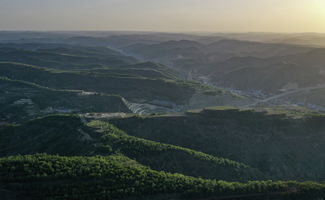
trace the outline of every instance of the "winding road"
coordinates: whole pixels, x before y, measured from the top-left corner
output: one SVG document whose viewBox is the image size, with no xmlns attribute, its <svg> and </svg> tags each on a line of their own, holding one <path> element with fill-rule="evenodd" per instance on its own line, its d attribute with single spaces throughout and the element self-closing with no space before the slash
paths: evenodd
<svg viewBox="0 0 325 200">
<path fill-rule="evenodd" d="M 281 98 L 290 95 L 305 92 L 310 92 L 312 90 L 325 88 L 325 84 L 323 84 L 321 85 L 308 87 L 296 89 L 297 90 L 293 90 L 276 95 L 262 100 L 258 100 L 255 102 L 251 104 L 246 105 L 245 107 L 250 107 L 255 106 L 261 103 L 264 103 Z"/>
</svg>

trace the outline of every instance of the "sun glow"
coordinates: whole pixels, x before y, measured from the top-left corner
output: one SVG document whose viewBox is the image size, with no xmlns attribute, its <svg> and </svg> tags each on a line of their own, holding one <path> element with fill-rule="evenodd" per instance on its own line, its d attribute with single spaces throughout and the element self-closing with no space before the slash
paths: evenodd
<svg viewBox="0 0 325 200">
<path fill-rule="evenodd" d="M 311 20 L 308 20 L 312 23 L 318 24 L 323 32 L 325 29 L 325 0 L 312 0 L 314 1 L 310 1 L 310 3 L 305 5 L 307 6 L 304 8 L 309 11 L 305 17 L 308 18 L 308 15 Z"/>
<path fill-rule="evenodd" d="M 322 13 L 322 15 L 323 13 L 325 17 L 325 0 L 318 0 L 316 5 L 318 10 L 320 10 Z"/>
<path fill-rule="evenodd" d="M 151 31 L 173 31 L 180 32 L 185 31 L 236 32 L 325 32 L 325 0 L 223 0 L 207 0 L 203 1 L 195 0 L 167 0 L 163 1 L 141 0 L 102 0 L 94 1 L 76 0 L 68 1 L 62 0 L 52 1 L 32 0 L 26 1 L 0 0 L 0 30 L 128 30 Z"/>
</svg>

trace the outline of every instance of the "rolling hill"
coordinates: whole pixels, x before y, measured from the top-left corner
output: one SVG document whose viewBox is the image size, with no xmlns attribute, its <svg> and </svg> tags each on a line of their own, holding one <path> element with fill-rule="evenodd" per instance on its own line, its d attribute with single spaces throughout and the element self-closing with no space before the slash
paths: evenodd
<svg viewBox="0 0 325 200">
<path fill-rule="evenodd" d="M 42 45 L 37 49 L 31 49 L 32 47 L 37 48 L 38 44 L 29 44 L 31 48 L 25 44 L 26 45 L 20 45 L 2 44 L 0 50 L 0 61 L 5 62 L 17 62 L 27 64 L 34 65 L 51 68 L 64 70 L 81 69 L 96 68 L 104 66 L 117 66 L 133 64 L 137 62 L 137 60 L 133 58 L 125 56 L 115 51 L 111 50 L 107 48 L 95 47 L 69 46 L 64 45 L 56 47 L 52 45 Z M 11 47 L 16 45 L 16 48 Z"/>
<path fill-rule="evenodd" d="M 211 155 L 224 157 L 239 162 L 247 164 L 259 170 L 272 179 L 289 180 L 318 180 L 322 181 L 325 179 L 324 168 L 324 156 L 322 152 L 325 150 L 324 141 L 324 132 L 325 128 L 324 123 L 325 117 L 321 115 L 307 114 L 300 118 L 289 117 L 284 114 L 270 114 L 248 110 L 242 111 L 235 109 L 218 110 L 209 109 L 199 112 L 190 112 L 185 115 L 173 116 L 133 117 L 118 119 L 111 119 L 108 121 L 121 129 L 134 136 L 151 140 L 175 145 L 201 151 Z"/>
<path fill-rule="evenodd" d="M 315 183 L 279 182 L 264 181 L 258 182 L 250 182 L 245 184 L 211 180 L 198 179 L 177 174 L 173 174 L 155 171 L 139 164 L 134 161 L 122 156 L 96 157 L 70 157 L 50 156 L 41 154 L 32 156 L 20 156 L 4 158 L 0 159 L 0 179 L 1 187 L 0 194 L 11 195 L 17 198 L 26 200 L 35 199 L 102 199 L 128 199 L 132 197 L 136 199 L 211 199 L 208 197 L 229 199 L 234 198 L 262 200 L 266 198 L 302 200 L 307 199 L 311 200 L 320 198 L 324 196 L 324 185 Z M 10 171 L 12 176 L 6 174 L 5 171 Z"/>
<path fill-rule="evenodd" d="M 97 199 L 146 200 L 150 199 L 237 200 L 320 200 L 325 198 L 325 115 L 319 111 L 324 111 L 325 68 L 324 49 L 315 47 L 316 37 L 306 42 L 311 44 L 303 46 L 288 43 L 305 43 L 299 40 L 313 35 L 255 33 L 227 34 L 189 34 L 117 32 L 0 32 L 0 200 L 68 200 Z M 275 43 L 291 36 L 293 41 Z"/>
<path fill-rule="evenodd" d="M 324 70 L 325 64 L 323 56 L 325 54 L 323 49 L 293 45 L 234 40 L 221 40 L 206 45 L 193 41 L 185 41 L 172 41 L 154 44 L 138 44 L 123 48 L 124 51 L 148 60 L 152 60 L 163 63 L 179 71 L 185 78 L 197 80 L 222 87 L 239 90 L 248 95 L 256 96 L 260 94 L 268 96 L 288 90 L 294 87 L 301 88 L 320 84 L 324 84 Z"/>
<path fill-rule="evenodd" d="M 198 83 L 185 81 L 179 79 L 171 78 L 166 79 L 141 77 L 127 74 L 117 74 L 99 73 L 83 71 L 61 71 L 17 63 L 12 63 L 4 62 L 0 64 L 0 76 L 16 80 L 21 80 L 56 89 L 65 90 L 81 90 L 89 92 L 94 92 L 108 94 L 117 94 L 125 97 L 128 101 L 142 103 L 150 103 L 159 106 L 164 106 L 169 105 L 172 109 L 176 109 L 177 105 L 188 105 L 193 95 L 198 94 L 204 95 L 210 97 L 220 98 L 219 102 L 217 101 L 211 102 L 215 105 L 218 104 L 223 105 L 222 99 L 228 99 L 231 103 L 231 101 L 239 103 L 245 99 L 239 97 L 220 89 L 210 88 L 202 85 Z"/>
<path fill-rule="evenodd" d="M 324 195 L 324 184 L 309 182 L 302 183 L 291 181 L 286 182 L 282 181 L 277 182 L 267 181 L 252 181 L 244 183 L 223 181 L 189 177 L 179 174 L 171 174 L 167 172 L 188 174 L 192 176 L 214 178 L 224 180 L 244 180 L 246 175 L 248 180 L 257 179 L 258 171 L 240 163 L 206 154 L 185 148 L 167 144 L 159 143 L 131 136 L 106 122 L 100 121 L 92 121 L 87 124 L 76 115 L 54 115 L 37 119 L 15 126 L 0 126 L 0 151 L 2 155 L 15 155 L 7 157 L 0 158 L 0 194 L 7 199 L 95 199 L 126 199 L 132 197 L 139 199 L 155 198 L 168 199 L 191 199 L 220 198 L 263 199 L 267 198 L 294 199 L 316 199 Z M 40 152 L 57 155 L 36 154 Z M 156 171 L 152 169 L 161 170 L 165 171 Z"/>
<path fill-rule="evenodd" d="M 83 90 L 87 91 L 114 94 L 120 94 L 128 98 L 148 100 L 152 100 L 154 97 L 162 100 L 167 100 L 174 101 L 178 103 L 185 102 L 183 101 L 196 91 L 192 88 L 184 86 L 172 80 L 168 81 L 167 80 L 151 79 L 132 77 L 124 77 L 123 75 L 115 76 L 101 74 L 82 72 L 60 71 L 50 70 L 45 68 L 15 63 L 0 63 L 0 70 L 1 76 L 10 78 L 12 79 L 28 81 L 52 88 L 61 89 Z M 174 95 L 178 93 L 178 96 Z"/>
<path fill-rule="evenodd" d="M 85 124 L 84 119 L 76 115 L 53 115 L 29 121 L 20 125 L 0 127 L 0 136 L 1 140 L 0 147 L 0 156 L 19 155 L 26 155 L 38 153 L 47 153 L 52 155 L 71 156 L 89 156 L 102 155 L 104 156 L 119 153 L 121 153 L 153 169 L 185 174 L 192 176 L 234 181 L 244 181 L 263 178 L 263 174 L 257 170 L 243 164 L 226 159 L 206 154 L 193 150 L 172 145 L 155 142 L 131 136 L 108 123 L 94 120 L 89 123 Z"/>
<path fill-rule="evenodd" d="M 124 99 L 122 97 L 115 95 L 102 95 L 94 93 L 89 93 L 82 91 L 59 90 L 43 87 L 39 85 L 23 81 L 12 80 L 0 77 L 0 93 L 2 94 L 0 98 L 0 119 L 1 123 L 5 123 L 22 122 L 22 121 L 52 113 L 77 113 L 100 112 L 124 112 L 126 113 L 131 112 L 127 106 Z"/>
</svg>

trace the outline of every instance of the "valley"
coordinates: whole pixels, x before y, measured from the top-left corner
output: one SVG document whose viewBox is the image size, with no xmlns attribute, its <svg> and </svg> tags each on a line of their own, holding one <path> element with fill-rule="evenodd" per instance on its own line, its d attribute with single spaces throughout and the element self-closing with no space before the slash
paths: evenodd
<svg viewBox="0 0 325 200">
<path fill-rule="evenodd" d="M 185 199 L 201 200 L 218 199 L 262 200 L 266 199 L 283 200 L 319 200 L 325 198 L 325 160 L 324 155 L 325 123 L 325 77 L 324 45 L 315 46 L 315 39 L 311 39 L 307 45 L 293 38 L 304 38 L 307 36 L 291 35 L 293 39 L 281 43 L 289 35 L 275 34 L 211 34 L 207 35 L 178 33 L 98 32 L 0 32 L 0 199 L 9 200 L 58 200 L 119 199 L 123 200 L 168 199 L 180 200 Z"/>
<path fill-rule="evenodd" d="M 303 91 L 309 87 L 317 89 L 319 85 L 324 85 L 324 79 L 323 73 L 325 64 L 324 56 L 324 49 L 320 48 L 304 46 L 258 42 L 235 40 L 221 40 L 207 45 L 194 41 L 185 40 L 177 41 L 171 41 L 154 44 L 139 44 L 121 48 L 129 55 L 136 55 L 140 58 L 159 62 L 163 63 L 181 73 L 183 77 L 189 80 L 194 80 L 216 87 L 220 87 L 242 95 L 257 99 L 256 104 L 259 102 L 268 102 L 279 97 L 291 94 L 291 90 Z M 314 105 L 314 108 L 322 106 Z M 308 105 L 312 102 L 306 102 Z"/>
</svg>

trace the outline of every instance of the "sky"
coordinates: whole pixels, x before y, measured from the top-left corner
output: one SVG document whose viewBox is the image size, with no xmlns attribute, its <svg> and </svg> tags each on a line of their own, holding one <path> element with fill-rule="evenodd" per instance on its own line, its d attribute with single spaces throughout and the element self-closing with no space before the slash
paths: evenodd
<svg viewBox="0 0 325 200">
<path fill-rule="evenodd" d="M 105 30 L 128 31 L 152 31 L 175 32 L 325 32 L 325 0 L 0 0 L 0 30 Z"/>
</svg>

